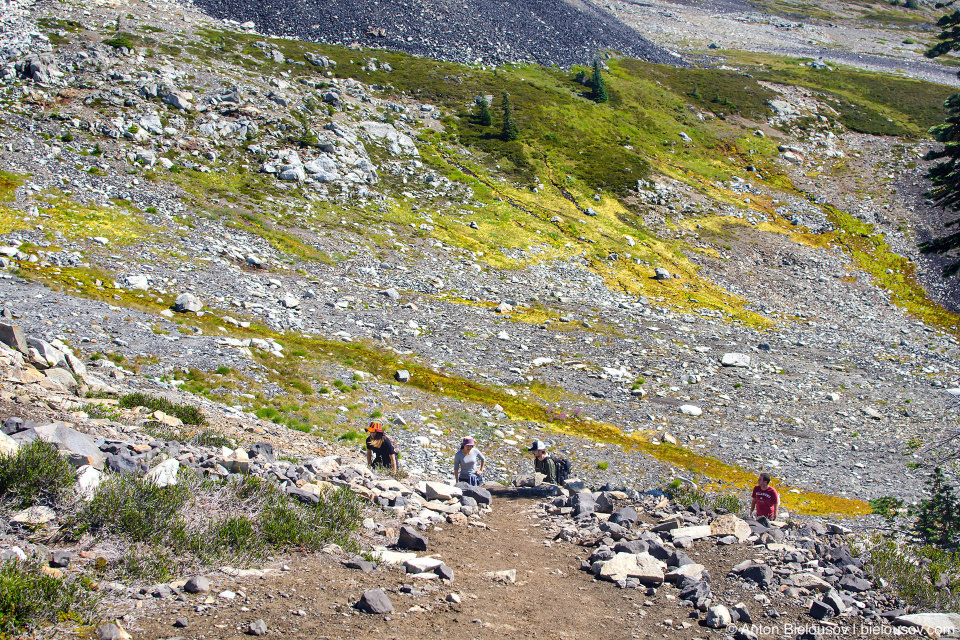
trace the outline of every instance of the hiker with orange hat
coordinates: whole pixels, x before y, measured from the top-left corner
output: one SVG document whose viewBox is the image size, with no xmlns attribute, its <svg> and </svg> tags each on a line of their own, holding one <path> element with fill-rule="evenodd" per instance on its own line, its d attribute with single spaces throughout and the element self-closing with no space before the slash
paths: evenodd
<svg viewBox="0 0 960 640">
<path fill-rule="evenodd" d="M 365 430 L 370 434 L 366 441 L 366 452 L 367 462 L 372 468 L 376 468 L 391 470 L 395 473 L 397 471 L 396 456 L 396 451 L 393 443 L 384 433 L 384 426 L 381 422 L 373 421 Z"/>
</svg>

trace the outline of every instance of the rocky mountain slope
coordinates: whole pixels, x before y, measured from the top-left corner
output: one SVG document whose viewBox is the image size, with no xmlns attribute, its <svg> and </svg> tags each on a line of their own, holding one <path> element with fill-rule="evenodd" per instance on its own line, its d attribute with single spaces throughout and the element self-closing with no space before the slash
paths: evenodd
<svg viewBox="0 0 960 640">
<path fill-rule="evenodd" d="M 3 111 L 0 120 L 0 297 L 4 366 L 2 405 L 8 451 L 45 439 L 71 455 L 70 481 L 126 487 L 118 477 L 174 478 L 204 516 L 164 542 L 179 551 L 169 560 L 105 524 L 102 534 L 74 535 L 83 497 L 53 504 L 4 506 L 16 523 L 1 542 L 9 558 L 69 549 L 111 586 L 107 609 L 147 637 L 163 637 L 181 614 L 193 633 L 225 637 L 258 630 L 256 606 L 270 611 L 265 627 L 289 634 L 340 622 L 336 633 L 356 635 L 351 607 L 366 589 L 383 588 L 413 599 L 406 615 L 382 621 L 411 636 L 451 625 L 464 637 L 496 615 L 500 587 L 518 590 L 497 632 L 516 633 L 530 597 L 523 576 L 485 575 L 519 567 L 494 556 L 464 560 L 462 526 L 491 550 L 498 532 L 479 540 L 488 524 L 564 578 L 556 594 L 584 590 L 604 606 L 592 617 L 564 622 L 570 633 L 602 623 L 621 595 L 589 575 L 653 590 L 636 607 L 637 628 L 615 627 L 605 637 L 639 636 L 668 627 L 685 639 L 703 633 L 720 579 L 738 586 L 723 601 L 776 621 L 784 608 L 797 624 L 821 617 L 878 622 L 902 603 L 867 581 L 851 549 L 878 524 L 865 500 L 891 496 L 917 501 L 927 478 L 927 445 L 954 424 L 958 389 L 955 297 L 915 248 L 931 214 L 923 196 L 923 127 L 936 117 L 944 87 L 771 59 L 748 71 L 668 68 L 615 57 L 606 58 L 610 104 L 592 104 L 574 71 L 527 66 L 482 70 L 356 46 L 343 48 L 262 35 L 170 2 L 91 6 L 23 3 L 4 13 Z M 492 512 L 424 481 L 452 481 L 452 456 L 462 436 L 475 435 L 489 460 L 487 479 L 508 486 L 531 469 L 525 447 L 537 438 L 571 461 L 578 479 L 559 496 L 495 487 Z M 363 531 L 316 555 L 334 536 L 277 544 L 273 559 L 250 553 L 250 540 L 276 542 L 266 516 L 290 502 L 305 519 L 333 485 L 348 486 L 368 501 Z M 428 532 L 454 574 L 475 573 L 465 594 L 444 581 L 436 591 L 383 571 L 357 579 L 357 553 L 396 543 L 402 524 Z M 726 511 L 743 513 L 749 489 L 761 469 L 775 473 L 790 524 L 728 522 L 732 530 L 670 532 L 681 525 L 709 527 Z M 372 419 L 382 419 L 399 447 L 404 478 L 379 477 L 363 466 L 360 431 Z M 622 554 L 669 564 L 710 567 L 678 592 L 639 583 Z M 492 98 L 494 112 L 509 91 L 522 134 L 514 145 L 475 123 L 475 100 Z M 218 539 L 248 478 L 261 478 L 241 535 L 215 553 L 196 540 Z M 708 507 L 659 500 L 671 480 L 728 497 Z M 232 596 L 188 596 L 185 578 L 198 571 Z M 760 593 L 737 577 L 760 548 L 765 558 Z M 318 569 L 331 574 L 330 585 L 309 584 L 310 607 L 285 604 Z M 627 506 L 641 515 L 625 528 L 611 514 Z M 876 82 L 909 91 L 910 101 L 875 91 Z M 548 540 L 517 523 L 535 513 Z M 193 408 L 189 423 L 169 413 L 177 404 Z M 220 480 L 225 494 L 211 493 L 202 476 Z M 437 564 L 417 580 L 444 580 Z M 661 607 L 683 600 L 694 606 L 678 613 Z M 254 597 L 253 578 L 272 585 Z M 652 624 L 641 612 L 663 612 Z"/>
<path fill-rule="evenodd" d="M 540 64 L 589 64 L 597 52 L 610 49 L 634 57 L 667 64 L 684 64 L 680 57 L 648 41 L 607 13 L 586 2 L 575 0 L 538 0 L 527 2 L 508 2 L 487 0 L 418 2 L 390 0 L 373 3 L 362 0 L 337 0 L 333 2 L 277 3 L 248 3 L 203 0 L 195 5 L 214 16 L 252 26 L 261 32 L 332 44 L 368 46 L 468 64 L 500 64 L 512 62 L 532 62 Z"/>
</svg>

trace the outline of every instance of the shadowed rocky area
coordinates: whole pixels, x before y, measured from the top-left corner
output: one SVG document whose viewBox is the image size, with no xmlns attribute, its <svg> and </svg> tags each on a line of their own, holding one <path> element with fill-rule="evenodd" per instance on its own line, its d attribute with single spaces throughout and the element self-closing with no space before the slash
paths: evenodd
<svg viewBox="0 0 960 640">
<path fill-rule="evenodd" d="M 683 63 L 679 57 L 641 37 L 632 29 L 593 6 L 583 2 L 560 0 L 538 0 L 527 2 L 485 0 L 416 2 L 353 0 L 289 2 L 272 1 L 251 3 L 234 0 L 200 0 L 196 5 L 219 18 L 254 23 L 259 31 L 327 43 L 384 48 L 454 62 L 495 64 L 524 61 L 565 66 L 587 63 L 600 51 L 613 50 L 628 56 L 660 63 L 674 64 Z"/>
</svg>

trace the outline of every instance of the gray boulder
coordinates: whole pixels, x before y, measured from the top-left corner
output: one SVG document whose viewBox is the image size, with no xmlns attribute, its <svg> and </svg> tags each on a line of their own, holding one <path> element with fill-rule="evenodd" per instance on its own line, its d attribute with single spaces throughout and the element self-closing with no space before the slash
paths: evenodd
<svg viewBox="0 0 960 640">
<path fill-rule="evenodd" d="M 733 567 L 730 573 L 736 575 L 745 580 L 753 582 L 762 587 L 767 587 L 772 584 L 774 573 L 772 568 L 765 564 L 758 564 L 748 560 Z"/>
<path fill-rule="evenodd" d="M 414 551 L 427 551 L 428 539 L 410 526 L 403 526 L 400 530 L 397 544 L 397 548 L 402 549 L 408 549 Z"/>
<path fill-rule="evenodd" d="M 463 496 L 473 498 L 477 504 L 488 505 L 492 503 L 492 496 L 490 492 L 482 487 L 472 486 L 464 482 L 458 482 L 455 486 L 463 491 Z"/>
<path fill-rule="evenodd" d="M 715 629 L 725 629 L 732 621 L 732 617 L 728 609 L 723 605 L 716 605 L 709 608 L 704 624 L 708 627 Z"/>
<path fill-rule="evenodd" d="M 630 506 L 625 506 L 614 512 L 609 519 L 609 523 L 618 524 L 625 527 L 629 527 L 638 520 L 638 515 L 635 509 Z"/>
<path fill-rule="evenodd" d="M 708 583 L 703 581 L 690 584 L 681 590 L 678 598 L 682 601 L 690 601 L 694 607 L 700 610 L 705 610 L 709 603 L 712 597 L 712 592 Z"/>
<path fill-rule="evenodd" d="M 334 160 L 326 156 L 321 156 L 304 164 L 305 171 L 310 174 L 313 179 L 319 182 L 324 183 L 333 182 L 341 178 L 338 168 Z"/>
<path fill-rule="evenodd" d="M 575 495 L 572 500 L 572 506 L 574 510 L 573 514 L 575 517 L 592 513 L 596 510 L 596 503 L 593 494 L 588 491 L 583 491 Z"/>
<path fill-rule="evenodd" d="M 361 598 L 355 606 L 359 610 L 365 613 L 376 614 L 384 614 L 392 612 L 394 608 L 390 600 L 384 591 L 380 589 L 372 589 L 364 592 Z"/>
<path fill-rule="evenodd" d="M 193 110 L 193 105 L 188 94 L 177 92 L 170 92 L 162 97 L 163 102 L 177 109 L 188 111 Z"/>
<path fill-rule="evenodd" d="M 78 388 L 78 384 L 76 380 L 69 370 L 61 367 L 54 367 L 45 371 L 45 375 L 47 379 L 59 385 L 68 391 L 75 392 Z"/>
<path fill-rule="evenodd" d="M 933 630 L 939 633 L 941 637 L 956 637 L 960 636 L 960 614 L 954 613 L 920 613 L 897 616 L 893 622 L 899 625 L 923 629 L 924 630 Z M 928 634 L 932 637 L 936 637 L 934 634 Z"/>
<path fill-rule="evenodd" d="M 28 352 L 28 344 L 23 329 L 19 326 L 0 323 L 0 342 L 26 355 Z"/>
<path fill-rule="evenodd" d="M 20 76 L 26 79 L 31 79 L 39 83 L 49 83 L 56 77 L 63 75 L 57 68 L 53 55 L 48 53 L 41 54 L 32 54 L 15 64 L 15 70 Z"/>
<path fill-rule="evenodd" d="M 22 443 L 25 441 L 19 439 L 22 435 L 32 433 L 26 437 L 26 442 L 36 438 L 56 445 L 59 450 L 71 453 L 83 458 L 83 464 L 87 464 L 99 470 L 104 469 L 105 457 L 91 437 L 73 429 L 62 422 L 58 422 L 30 429 L 17 433 L 15 439 Z"/>
<path fill-rule="evenodd" d="M 447 564 L 442 564 L 434 569 L 434 573 L 442 579 L 449 581 L 454 581 L 454 574 L 453 570 Z"/>
<path fill-rule="evenodd" d="M 617 543 L 613 550 L 615 553 L 632 553 L 634 554 L 647 553 L 649 549 L 648 543 L 643 540 L 633 540 L 631 541 L 622 541 Z"/>
<path fill-rule="evenodd" d="M 176 300 L 174 306 L 174 310 L 180 313 L 191 312 L 195 313 L 202 310 L 204 306 L 200 298 L 193 294 L 188 292 L 186 292 L 179 295 Z"/>
<path fill-rule="evenodd" d="M 851 575 L 847 575 L 842 578 L 838 584 L 838 587 L 844 590 L 857 593 L 868 591 L 872 588 L 872 583 L 866 579 Z"/>
<path fill-rule="evenodd" d="M 46 363 L 50 367 L 68 367 L 65 358 L 61 351 L 44 340 L 28 337 L 27 340 L 28 347 L 35 349 Z"/>
<path fill-rule="evenodd" d="M 128 475 L 143 476 L 149 469 L 147 465 L 123 453 L 107 456 L 105 464 L 106 469 L 114 473 Z"/>
<path fill-rule="evenodd" d="M 809 612 L 812 617 L 818 620 L 826 620 L 834 617 L 836 613 L 833 607 L 826 603 L 815 599 L 811 605 Z"/>
<path fill-rule="evenodd" d="M 211 587 L 208 579 L 202 576 L 193 576 L 187 580 L 183 589 L 189 593 L 206 593 L 210 591 Z"/>
<path fill-rule="evenodd" d="M 595 498 L 595 511 L 599 513 L 612 513 L 614 505 L 614 500 L 609 492 L 603 491 Z"/>
<path fill-rule="evenodd" d="M 306 175 L 303 166 L 293 166 L 283 169 L 278 175 L 278 180 L 302 183 L 306 179 Z"/>
</svg>

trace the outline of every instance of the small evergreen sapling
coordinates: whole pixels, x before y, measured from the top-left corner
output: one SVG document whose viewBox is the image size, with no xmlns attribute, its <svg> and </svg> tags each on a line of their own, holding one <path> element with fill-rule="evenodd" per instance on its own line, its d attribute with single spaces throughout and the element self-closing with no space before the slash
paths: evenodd
<svg viewBox="0 0 960 640">
<path fill-rule="evenodd" d="M 492 125 L 492 116 L 485 96 L 481 96 L 477 101 L 476 116 L 477 121 L 480 126 L 488 127 Z"/>
<path fill-rule="evenodd" d="M 609 98 L 602 75 L 601 66 L 599 59 L 595 59 L 593 65 L 593 71 L 590 83 L 592 90 L 592 98 L 597 104 L 609 102 Z"/>
</svg>

